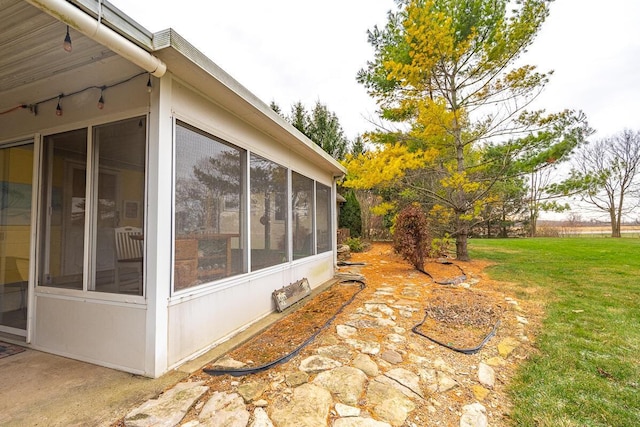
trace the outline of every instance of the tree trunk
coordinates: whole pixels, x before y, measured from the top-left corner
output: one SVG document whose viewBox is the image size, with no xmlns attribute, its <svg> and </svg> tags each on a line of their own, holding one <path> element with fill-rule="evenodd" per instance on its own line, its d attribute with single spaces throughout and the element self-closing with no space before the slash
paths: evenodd
<svg viewBox="0 0 640 427">
<path fill-rule="evenodd" d="M 530 236 L 528 237 L 536 237 L 537 231 L 537 211 L 530 211 L 530 215 L 529 220 L 530 220 L 529 229 Z"/>
<path fill-rule="evenodd" d="M 464 234 L 461 232 L 457 234 L 456 239 L 456 259 L 462 261 L 469 261 L 470 259 L 468 253 L 467 242 L 468 236 L 465 230 Z"/>
<path fill-rule="evenodd" d="M 462 261 L 469 261 L 470 259 L 468 252 L 467 243 L 468 238 L 469 226 L 468 222 L 460 218 L 461 213 L 459 213 L 456 222 L 456 227 L 457 231 L 456 236 L 456 259 Z"/>
<path fill-rule="evenodd" d="M 609 214 L 610 212 L 611 228 L 611 237 L 614 238 L 620 238 L 621 236 L 620 224 L 620 220 L 617 216 L 615 210 L 615 208 L 611 208 Z"/>
</svg>

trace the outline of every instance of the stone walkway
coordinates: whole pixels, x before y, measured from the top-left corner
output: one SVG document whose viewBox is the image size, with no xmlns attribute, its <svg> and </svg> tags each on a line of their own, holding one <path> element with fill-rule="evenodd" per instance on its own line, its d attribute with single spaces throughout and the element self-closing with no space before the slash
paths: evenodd
<svg viewBox="0 0 640 427">
<path fill-rule="evenodd" d="M 518 303 L 509 297 L 504 303 L 514 309 L 506 312 L 520 326 L 520 337 L 494 337 L 491 343 L 495 350 L 479 358 L 474 372 L 458 372 L 450 363 L 423 350 L 425 340 L 412 333 L 410 327 L 423 317 L 423 308 L 420 303 L 420 285 L 409 283 L 397 286 L 387 285 L 371 290 L 369 299 L 359 306 L 350 307 L 346 315 L 340 317 L 342 323 L 331 325 L 320 345 L 315 347 L 312 354 L 303 353 L 286 364 L 284 369 L 267 381 L 258 381 L 249 376 L 232 379 L 233 392 L 214 391 L 206 400 L 202 398 L 210 389 L 202 382 L 184 382 L 133 410 L 126 416 L 125 425 L 129 427 L 163 426 L 290 427 L 374 427 L 397 426 L 417 427 L 431 425 L 428 420 L 416 417 L 414 413 L 431 414 L 444 410 L 453 411 L 460 427 L 482 427 L 492 423 L 486 404 L 506 359 L 526 338 L 524 331 L 527 320 L 518 310 Z M 458 408 L 443 408 L 437 397 L 456 388 L 465 389 L 459 396 L 464 400 Z M 184 415 L 195 405 L 199 418 L 183 423 Z M 228 359 L 216 362 L 217 366 L 237 366 L 240 362 Z M 476 278 L 456 286 L 470 288 Z"/>
</svg>

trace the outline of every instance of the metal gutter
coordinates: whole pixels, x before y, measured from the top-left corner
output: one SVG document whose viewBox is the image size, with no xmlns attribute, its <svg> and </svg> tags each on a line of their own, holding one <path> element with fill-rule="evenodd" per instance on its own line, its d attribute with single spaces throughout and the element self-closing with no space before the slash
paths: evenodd
<svg viewBox="0 0 640 427">
<path fill-rule="evenodd" d="M 202 72 L 216 81 L 218 85 L 198 86 L 203 92 L 214 91 L 216 97 L 221 97 L 227 92 L 243 102 L 243 113 L 234 109 L 233 103 L 225 103 L 224 108 L 233 112 L 242 119 L 262 130 L 273 129 L 271 135 L 283 143 L 288 143 L 290 147 L 304 156 L 312 155 L 322 159 L 326 164 L 330 165 L 334 176 L 341 177 L 346 174 L 346 170 L 340 163 L 268 106 L 265 102 L 260 99 L 174 30 L 170 28 L 154 33 L 153 40 L 155 53 L 168 63 L 172 71 L 179 77 L 188 80 L 197 74 L 193 68 L 189 69 L 189 74 L 180 69 L 176 61 L 177 57 L 167 53 L 172 51 L 180 58 L 194 65 Z"/>
<path fill-rule="evenodd" d="M 116 32 L 102 23 L 100 10 L 97 20 L 65 0 L 25 0 L 30 4 L 71 27 L 135 64 L 156 77 L 162 77 L 166 71 L 166 65 L 158 58 Z"/>
</svg>

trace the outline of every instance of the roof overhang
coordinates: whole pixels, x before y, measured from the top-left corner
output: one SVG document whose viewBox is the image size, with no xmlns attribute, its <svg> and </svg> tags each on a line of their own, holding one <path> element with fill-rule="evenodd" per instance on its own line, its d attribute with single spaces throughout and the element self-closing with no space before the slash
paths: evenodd
<svg viewBox="0 0 640 427">
<path fill-rule="evenodd" d="M 151 33 L 107 1 L 89 0 L 75 0 L 63 1 L 63 8 L 71 7 L 73 13 L 82 12 L 81 20 L 90 19 L 99 22 L 96 33 L 109 33 L 109 37 L 117 38 L 115 47 L 90 34 L 73 32 L 73 55 L 61 55 L 62 42 L 67 26 L 81 25 L 71 18 L 55 11 L 43 11 L 22 0 L 0 0 L 0 40 L 4 40 L 0 48 L 0 111 L 28 101 L 24 97 L 24 87 L 90 64 L 118 56 L 127 57 L 121 49 L 138 49 L 163 62 L 172 74 L 250 125 L 285 145 L 294 152 L 313 160 L 336 177 L 343 176 L 346 172 L 345 168 L 268 106 L 172 29 Z M 40 7 L 56 0 L 29 0 Z M 142 65 L 138 64 L 141 68 L 150 71 Z M 88 20 L 84 25 L 92 24 Z"/>
</svg>

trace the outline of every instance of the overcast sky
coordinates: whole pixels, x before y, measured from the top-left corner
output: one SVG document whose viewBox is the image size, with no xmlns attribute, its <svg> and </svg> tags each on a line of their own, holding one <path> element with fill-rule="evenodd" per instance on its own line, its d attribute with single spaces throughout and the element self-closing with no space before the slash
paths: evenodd
<svg viewBox="0 0 640 427">
<path fill-rule="evenodd" d="M 374 54 L 365 37 L 367 29 L 385 25 L 387 11 L 395 7 L 394 0 L 334 0 L 312 1 L 290 0 L 197 1 L 141 0 L 135 1 L 111 0 L 117 7 L 152 32 L 171 27 L 267 104 L 273 100 L 288 114 L 293 102 L 300 101 L 310 109 L 318 99 L 338 116 L 347 136 L 351 138 L 374 127 L 368 122 L 375 119 L 376 106 L 355 79 L 357 73 Z M 538 66 L 541 71 L 555 70 L 550 83 L 539 101 L 539 106 L 554 111 L 570 108 L 584 110 L 591 126 L 598 131 L 595 138 L 608 136 L 625 128 L 640 129 L 640 0 L 556 0 L 551 6 L 551 13 L 534 43 L 524 58 L 527 63 Z"/>
</svg>

